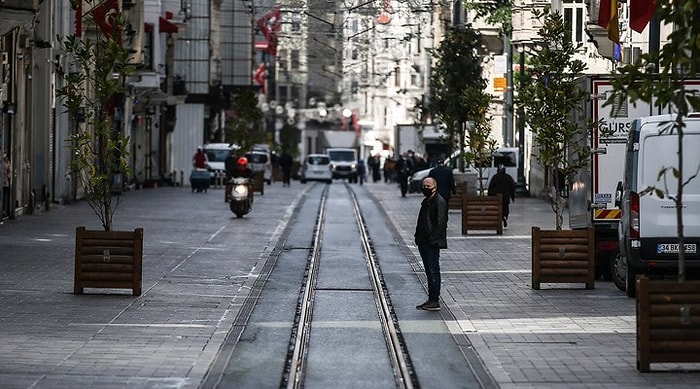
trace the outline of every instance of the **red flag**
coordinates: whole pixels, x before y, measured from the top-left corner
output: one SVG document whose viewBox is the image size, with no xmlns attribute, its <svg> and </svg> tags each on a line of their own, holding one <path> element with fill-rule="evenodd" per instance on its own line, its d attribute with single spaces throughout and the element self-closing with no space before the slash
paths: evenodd
<svg viewBox="0 0 700 389">
<path fill-rule="evenodd" d="M 264 63 L 262 63 L 255 72 L 253 76 L 254 81 L 261 86 L 261 93 L 265 94 L 265 75 L 266 67 Z"/>
<path fill-rule="evenodd" d="M 277 51 L 277 43 L 278 39 L 277 34 L 281 28 L 280 17 L 280 6 L 276 6 L 274 9 L 256 21 L 256 24 L 267 41 L 268 45 L 265 51 L 272 55 L 276 55 Z"/>
<path fill-rule="evenodd" d="M 119 33 L 116 18 L 119 13 L 119 7 L 118 0 L 106 0 L 91 11 L 90 11 L 98 27 L 105 36 L 112 36 L 117 37 L 117 33 L 120 39 L 122 35 Z"/>
<path fill-rule="evenodd" d="M 611 12 L 610 4 L 611 0 L 600 0 L 599 5 L 599 10 L 597 25 L 603 28 L 607 29 L 611 16 L 610 10 Z"/>
<path fill-rule="evenodd" d="M 635 31 L 641 33 L 652 18 L 656 8 L 656 2 L 653 0 L 630 0 L 629 13 L 630 11 L 630 27 Z"/>
<path fill-rule="evenodd" d="M 82 26 L 83 10 L 82 1 L 80 1 L 77 5 L 75 12 L 75 35 L 78 37 L 82 37 Z"/>
<path fill-rule="evenodd" d="M 617 0 L 600 0 L 599 9 L 598 25 L 608 30 L 608 38 L 613 42 L 619 44 L 619 22 L 617 8 Z"/>
</svg>

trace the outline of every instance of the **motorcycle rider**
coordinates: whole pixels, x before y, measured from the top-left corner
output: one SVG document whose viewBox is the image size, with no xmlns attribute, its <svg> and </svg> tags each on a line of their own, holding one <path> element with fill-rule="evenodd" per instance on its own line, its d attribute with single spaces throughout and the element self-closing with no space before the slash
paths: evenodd
<svg viewBox="0 0 700 389">
<path fill-rule="evenodd" d="M 226 201 L 229 201 L 231 198 L 231 194 L 233 187 L 232 183 L 230 181 L 234 178 L 247 178 L 251 189 L 253 185 L 254 174 L 252 170 L 248 166 L 248 161 L 246 157 L 241 157 L 237 159 L 235 169 L 227 163 L 226 166 L 227 173 L 226 196 Z M 249 195 L 252 204 L 253 196 L 253 191 L 249 189 Z"/>
</svg>

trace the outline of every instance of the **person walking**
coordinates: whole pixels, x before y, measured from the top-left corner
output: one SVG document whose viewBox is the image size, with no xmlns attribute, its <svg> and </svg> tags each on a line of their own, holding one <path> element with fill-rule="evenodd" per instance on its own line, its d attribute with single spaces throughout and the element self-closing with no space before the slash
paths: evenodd
<svg viewBox="0 0 700 389">
<path fill-rule="evenodd" d="M 396 176 L 399 181 L 401 193 L 402 197 L 406 197 L 406 193 L 408 192 L 408 179 L 413 172 L 413 163 L 409 157 L 409 153 L 403 153 L 399 158 L 396 164 Z"/>
<path fill-rule="evenodd" d="M 448 209 L 447 203 L 437 191 L 437 184 L 434 178 L 426 177 L 422 182 L 421 190 L 425 198 L 422 202 L 418 215 L 414 237 L 424 266 L 428 284 L 428 300 L 416 306 L 416 309 L 434 311 L 441 310 L 439 301 L 441 284 L 440 267 L 440 250 L 448 248 L 446 236 Z"/>
<path fill-rule="evenodd" d="M 2 208 L 0 214 L 0 222 L 5 218 L 10 217 L 11 214 L 10 209 L 11 203 L 10 198 L 11 188 L 10 190 L 11 183 L 11 179 L 12 171 L 10 159 L 7 153 L 5 151 L 3 154 L 3 172 L 2 179 L 3 183 L 2 200 Z"/>
<path fill-rule="evenodd" d="M 437 183 L 437 192 L 449 203 L 451 196 L 456 194 L 456 187 L 454 175 L 452 169 L 444 165 L 444 160 L 440 157 L 437 161 L 437 165 L 429 172 L 428 176 L 434 178 Z"/>
<path fill-rule="evenodd" d="M 279 163 L 282 169 L 283 177 L 283 186 L 289 187 L 291 182 L 291 171 L 293 163 L 293 158 L 289 153 L 285 151 L 281 156 L 279 160 Z"/>
<path fill-rule="evenodd" d="M 375 183 L 381 179 L 380 172 L 380 159 L 379 155 L 373 155 L 375 156 L 370 155 L 368 158 L 368 167 L 372 175 L 372 179 L 374 183 Z"/>
<path fill-rule="evenodd" d="M 366 179 L 366 166 L 363 160 L 359 159 L 357 163 L 357 172 L 360 185 L 364 185 L 363 184 Z"/>
<path fill-rule="evenodd" d="M 202 147 L 198 147 L 196 152 L 193 157 L 192 162 L 193 160 L 193 166 L 197 169 L 206 169 L 208 164 L 208 158 L 206 154 L 203 150 Z"/>
<path fill-rule="evenodd" d="M 492 178 L 488 188 L 488 196 L 495 196 L 500 193 L 502 197 L 503 226 L 507 228 L 507 221 L 509 214 L 509 205 L 511 200 L 515 202 L 515 194 L 516 184 L 514 180 L 510 175 L 506 173 L 506 168 L 502 165 L 498 165 L 497 172 Z"/>
</svg>

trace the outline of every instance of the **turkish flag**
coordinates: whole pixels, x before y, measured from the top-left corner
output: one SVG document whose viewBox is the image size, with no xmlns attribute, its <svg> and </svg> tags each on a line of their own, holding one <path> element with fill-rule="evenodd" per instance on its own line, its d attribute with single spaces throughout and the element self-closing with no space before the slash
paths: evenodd
<svg viewBox="0 0 700 389">
<path fill-rule="evenodd" d="M 265 93 L 266 92 L 265 87 L 265 76 L 266 66 L 263 62 L 258 68 L 255 72 L 253 78 L 255 82 L 261 86 L 261 93 Z"/>
<path fill-rule="evenodd" d="M 105 36 L 116 37 L 118 36 L 121 40 L 121 35 L 118 29 L 116 18 L 119 13 L 119 5 L 118 0 L 107 0 L 102 3 L 90 11 L 91 14 L 100 30 Z"/>
<path fill-rule="evenodd" d="M 619 22 L 617 8 L 617 0 L 600 0 L 599 9 L 598 25 L 608 30 L 608 37 L 611 41 L 619 44 Z"/>
<path fill-rule="evenodd" d="M 656 2 L 653 0 L 630 0 L 629 10 L 630 14 L 630 27 L 635 31 L 641 33 L 645 28 L 651 19 L 656 9 Z"/>
<path fill-rule="evenodd" d="M 256 24 L 263 35 L 266 39 L 268 45 L 265 51 L 271 55 L 275 56 L 277 52 L 278 32 L 281 28 L 280 19 L 281 21 L 280 7 L 276 6 L 274 9 L 257 20 Z"/>
</svg>

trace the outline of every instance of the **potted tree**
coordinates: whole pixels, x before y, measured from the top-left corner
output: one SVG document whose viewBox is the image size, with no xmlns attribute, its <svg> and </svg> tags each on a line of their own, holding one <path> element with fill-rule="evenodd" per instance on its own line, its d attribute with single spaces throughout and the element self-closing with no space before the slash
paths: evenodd
<svg viewBox="0 0 700 389">
<path fill-rule="evenodd" d="M 641 190 L 639 196 L 654 196 L 671 201 L 675 209 L 678 250 L 678 274 L 675 280 L 653 280 L 646 276 L 638 275 L 631 285 L 635 289 L 637 323 L 637 369 L 643 372 L 650 371 L 650 362 L 700 362 L 700 354 L 692 346 L 697 342 L 700 331 L 700 320 L 696 307 L 700 306 L 700 281 L 686 281 L 686 257 L 684 211 L 688 205 L 684 200 L 684 190 L 697 179 L 699 166 L 685 166 L 684 153 L 698 153 L 695 149 L 684 149 L 685 122 L 690 112 L 700 112 L 700 98 L 697 91 L 688 88 L 687 79 L 697 79 L 700 66 L 700 49 L 697 44 L 700 30 L 694 18 L 698 13 L 697 0 L 682 0 L 673 2 L 655 2 L 655 13 L 661 23 L 674 27 L 660 51 L 644 54 L 636 62 L 619 68 L 612 81 L 615 93 L 610 97 L 609 103 L 620 97 L 652 103 L 659 108 L 674 106 L 673 119 L 659 126 L 659 134 L 675 134 L 677 138 L 677 164 L 662 168 L 657 175 L 658 185 L 653 185 Z"/>
<path fill-rule="evenodd" d="M 594 287 L 594 258 L 592 230 L 563 230 L 563 214 L 566 206 L 567 188 L 567 178 L 588 165 L 591 156 L 586 137 L 594 123 L 581 123 L 577 116 L 583 109 L 587 93 L 580 83 L 587 65 L 575 57 L 577 46 L 571 39 L 570 31 L 559 11 L 535 10 L 534 14 L 542 23 L 539 33 L 540 40 L 531 57 L 530 69 L 532 81 L 519 90 L 518 102 L 525 111 L 525 120 L 533 133 L 534 157 L 544 170 L 546 187 L 555 217 L 556 230 L 543 230 L 536 226 L 532 228 L 533 267 L 532 272 L 532 288 L 539 289 L 541 282 L 584 282 L 589 289 Z"/>
<path fill-rule="evenodd" d="M 474 176 L 474 182 L 468 182 L 472 178 L 465 174 L 467 159 L 466 150 L 469 127 L 474 128 L 474 123 L 481 123 L 485 113 L 482 101 L 488 101 L 488 96 L 485 92 L 486 82 L 482 76 L 481 34 L 473 29 L 471 25 L 451 27 L 447 32 L 445 38 L 433 53 L 436 62 L 431 72 L 430 93 L 430 99 L 425 107 L 431 117 L 445 125 L 444 131 L 449 144 L 456 147 L 460 152 L 458 169 L 460 173 L 455 178 L 458 183 L 458 196 L 452 197 L 459 202 L 462 194 L 460 183 L 466 182 L 471 185 L 469 189 L 471 193 L 476 193 L 478 185 Z"/>
<path fill-rule="evenodd" d="M 477 190 L 476 195 L 463 191 L 461 207 L 462 213 L 462 234 L 466 235 L 469 230 L 495 230 L 498 235 L 503 234 L 503 212 L 501 196 L 486 196 L 486 192 L 484 173 L 491 164 L 496 148 L 496 140 L 491 137 L 491 117 L 486 114 L 490 105 L 491 96 L 485 93 L 482 88 L 486 85 L 479 83 L 465 89 L 462 95 L 462 105 L 469 108 L 476 120 L 467 128 L 466 143 L 468 149 L 465 153 L 465 160 L 473 165 L 477 171 Z"/>
<path fill-rule="evenodd" d="M 57 72 L 62 82 L 56 92 L 74 123 L 74 131 L 67 140 L 67 147 L 71 153 L 70 174 L 80 185 L 81 194 L 100 220 L 102 230 L 88 230 L 84 225 L 76 228 L 75 272 L 74 293 L 81 294 L 84 287 L 131 288 L 134 295 L 141 295 L 141 266 L 143 242 L 143 231 L 140 227 L 132 231 L 113 231 L 113 217 L 118 207 L 124 178 L 128 175 L 129 169 L 127 162 L 129 139 L 124 135 L 122 113 L 126 78 L 132 73 L 132 67 L 128 64 L 129 50 L 123 46 L 121 37 L 124 21 L 120 16 L 117 1 L 71 1 L 72 9 L 90 8 L 82 16 L 81 24 L 95 28 L 88 28 L 84 37 L 81 29 L 68 36 L 59 37 L 62 51 L 69 59 L 68 67 L 58 67 Z"/>
<path fill-rule="evenodd" d="M 228 121 L 225 128 L 225 136 L 226 142 L 235 147 L 231 153 L 240 153 L 237 157 L 244 156 L 245 153 L 252 149 L 255 144 L 263 143 L 267 143 L 266 134 L 261 125 L 265 116 L 262 111 L 258 106 L 258 99 L 255 93 L 250 89 L 244 89 L 239 92 L 231 95 L 231 116 Z M 253 182 L 254 183 L 253 190 L 264 194 L 264 181 L 262 173 L 260 171 Z"/>
</svg>

